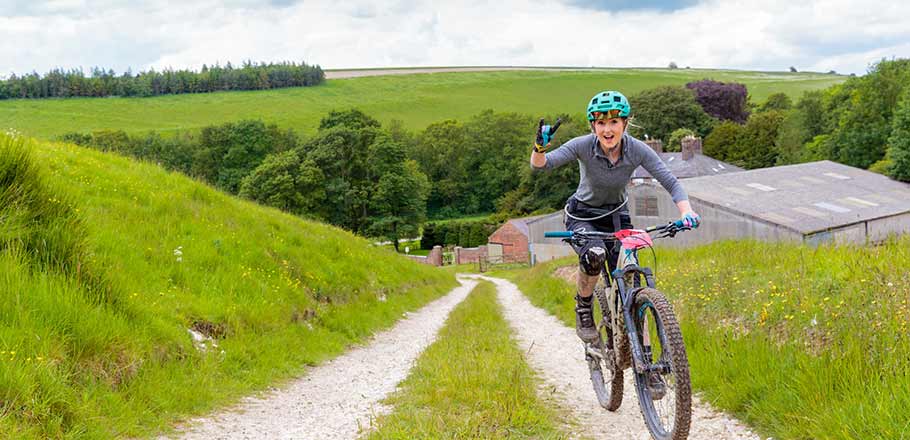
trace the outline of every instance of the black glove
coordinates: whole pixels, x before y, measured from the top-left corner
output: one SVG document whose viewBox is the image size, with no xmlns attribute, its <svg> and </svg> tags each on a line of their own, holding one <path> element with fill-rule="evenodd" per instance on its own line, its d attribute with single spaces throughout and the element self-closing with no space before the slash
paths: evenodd
<svg viewBox="0 0 910 440">
<path fill-rule="evenodd" d="M 534 151 L 541 153 L 545 152 L 549 147 L 553 137 L 561 123 L 561 119 L 557 119 L 556 123 L 552 126 L 544 124 L 544 120 L 542 117 L 539 122 L 536 138 L 536 142 L 534 147 Z"/>
</svg>

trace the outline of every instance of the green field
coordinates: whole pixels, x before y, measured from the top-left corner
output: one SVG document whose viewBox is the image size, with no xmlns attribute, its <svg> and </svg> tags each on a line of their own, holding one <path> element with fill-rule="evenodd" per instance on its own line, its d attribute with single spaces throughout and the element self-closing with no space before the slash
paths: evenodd
<svg viewBox="0 0 910 440">
<path fill-rule="evenodd" d="M 431 123 L 446 119 L 464 120 L 486 109 L 539 115 L 563 113 L 580 115 L 587 99 L 601 89 L 618 89 L 629 95 L 660 85 L 685 83 L 705 78 L 721 81 L 734 81 L 746 84 L 754 102 L 760 103 L 770 94 L 783 91 L 795 99 L 807 90 L 824 88 L 846 80 L 846 76 L 811 73 L 777 73 L 691 69 L 611 69 L 598 71 L 520 71 L 436 73 L 329 80 L 322 86 L 245 92 L 231 92 L 191 95 L 175 95 L 147 98 L 86 98 L 0 101 L 0 129 L 12 128 L 31 136 L 50 138 L 69 132 L 89 132 L 102 129 L 120 129 L 130 132 L 193 130 L 204 126 L 243 119 L 259 119 L 308 134 L 314 133 L 321 118 L 330 110 L 357 107 L 384 123 L 397 118 L 409 129 L 419 130 Z"/>
<path fill-rule="evenodd" d="M 71 145 L 33 141 L 0 134 L 0 352 L 0 438 L 128 438 L 154 435 L 189 415 L 203 413 L 282 380 L 301 375 L 307 367 L 337 355 L 354 343 L 397 321 L 405 311 L 418 308 L 456 285 L 453 274 L 407 260 L 346 231 L 309 221 L 226 195 L 178 173 L 168 173 L 159 167 Z M 217 345 L 202 353 L 193 347 L 188 328 L 213 336 Z"/>
</svg>

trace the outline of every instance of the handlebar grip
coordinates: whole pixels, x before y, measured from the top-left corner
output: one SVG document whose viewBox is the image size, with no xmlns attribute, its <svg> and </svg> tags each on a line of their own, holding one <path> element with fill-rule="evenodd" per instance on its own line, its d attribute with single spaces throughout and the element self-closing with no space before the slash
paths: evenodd
<svg viewBox="0 0 910 440">
<path fill-rule="evenodd" d="M 573 236 L 573 232 L 571 231 L 549 231 L 544 233 L 544 237 L 549 238 L 569 238 Z"/>
</svg>

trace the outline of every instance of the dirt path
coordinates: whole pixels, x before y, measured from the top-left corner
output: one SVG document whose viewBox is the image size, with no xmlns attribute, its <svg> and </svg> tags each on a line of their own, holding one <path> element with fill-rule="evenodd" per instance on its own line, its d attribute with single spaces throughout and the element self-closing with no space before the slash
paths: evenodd
<svg viewBox="0 0 910 440">
<path fill-rule="evenodd" d="M 550 314 L 532 305 L 514 284 L 505 280 L 486 277 L 479 277 L 494 282 L 497 287 L 499 300 L 503 307 L 505 316 L 514 331 L 523 351 L 527 352 L 530 365 L 537 370 L 545 382 L 545 389 L 553 392 L 564 408 L 568 409 L 579 423 L 579 437 L 623 440 L 634 439 L 650 439 L 639 410 L 630 374 L 626 374 L 625 392 L 622 405 L 616 413 L 610 413 L 599 406 L 590 382 L 588 370 L 581 351 L 581 347 L 573 328 L 567 327 Z M 693 415 L 689 439 L 708 439 L 751 440 L 760 438 L 734 419 L 713 409 L 696 398 L 693 402 Z"/>
<path fill-rule="evenodd" d="M 467 296 L 478 281 L 460 279 L 462 285 L 445 296 L 410 314 L 391 329 L 376 335 L 366 346 L 356 348 L 309 371 L 307 375 L 295 381 L 285 388 L 261 397 L 244 399 L 236 408 L 205 418 L 193 420 L 179 437 L 189 439 L 350 439 L 357 436 L 361 426 L 368 427 L 372 418 L 390 410 L 379 402 L 395 389 L 398 383 L 406 377 L 419 354 L 432 343 L 451 310 Z"/>
</svg>

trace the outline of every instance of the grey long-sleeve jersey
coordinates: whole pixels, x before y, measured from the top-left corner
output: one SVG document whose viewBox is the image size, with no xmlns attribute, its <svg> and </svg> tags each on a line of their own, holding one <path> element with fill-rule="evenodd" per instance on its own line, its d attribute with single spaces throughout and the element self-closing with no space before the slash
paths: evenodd
<svg viewBox="0 0 910 440">
<path fill-rule="evenodd" d="M 686 192 L 676 178 L 668 169 L 650 146 L 624 132 L 620 159 L 613 165 L 600 147 L 594 134 L 583 135 L 570 140 L 551 152 L 546 153 L 546 163 L 544 167 L 535 169 L 547 170 L 557 168 L 575 160 L 580 164 L 580 177 L 579 184 L 574 196 L 578 200 L 592 207 L 602 207 L 621 203 L 624 198 L 625 189 L 636 167 L 643 166 L 670 193 L 674 203 L 688 199 Z"/>
</svg>

